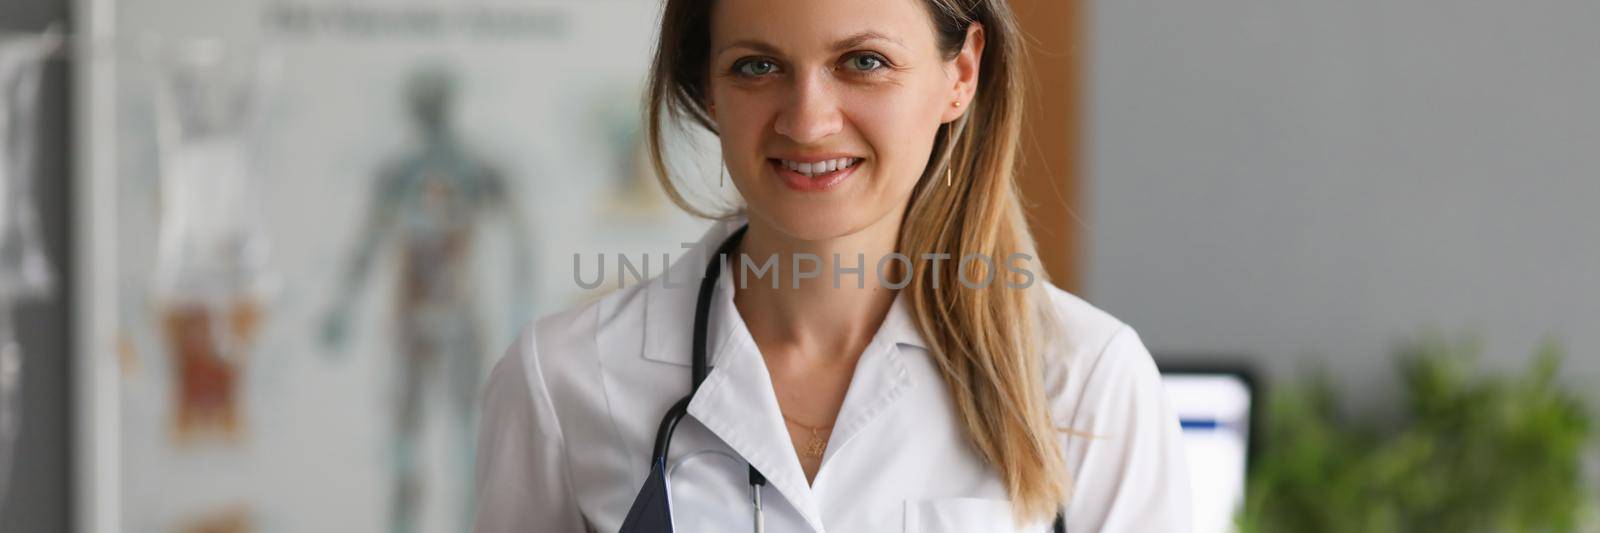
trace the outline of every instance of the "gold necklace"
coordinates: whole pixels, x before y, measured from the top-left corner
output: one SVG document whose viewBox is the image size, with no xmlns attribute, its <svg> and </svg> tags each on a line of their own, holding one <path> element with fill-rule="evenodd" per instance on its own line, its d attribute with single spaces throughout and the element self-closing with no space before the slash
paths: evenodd
<svg viewBox="0 0 1600 533">
<path fill-rule="evenodd" d="M 809 458 L 817 459 L 822 457 L 827 447 L 828 439 L 821 436 L 821 432 L 830 430 L 832 426 L 816 427 L 808 426 L 799 422 L 780 412 L 785 420 L 798 426 L 810 432 L 812 437 L 801 452 L 802 455 Z"/>
</svg>

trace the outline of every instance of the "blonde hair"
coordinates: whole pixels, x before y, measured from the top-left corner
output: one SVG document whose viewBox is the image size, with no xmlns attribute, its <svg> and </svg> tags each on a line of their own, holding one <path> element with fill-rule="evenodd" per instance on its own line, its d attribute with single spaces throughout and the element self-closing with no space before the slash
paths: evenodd
<svg viewBox="0 0 1600 533">
<path fill-rule="evenodd" d="M 1041 354 L 1041 321 L 1043 272 L 1030 281 L 1021 273 L 981 261 L 914 261 L 908 302 L 917 326 L 929 343 L 973 447 L 1001 474 L 1020 522 L 1052 516 L 1068 498 L 1069 476 L 1042 382 Z M 1025 93 L 1026 58 L 1018 28 L 1006 0 L 924 0 L 934 23 L 942 53 L 948 60 L 961 52 L 972 24 L 980 24 L 986 35 L 978 89 L 967 114 L 939 128 L 929 164 L 912 193 L 899 238 L 899 253 L 914 259 L 937 253 L 956 259 L 976 254 L 1008 263 L 1015 254 L 1037 255 L 1015 184 Z M 664 157 L 664 129 L 685 119 L 716 135 L 717 130 L 704 105 L 708 72 L 712 0 L 667 0 L 645 101 L 648 146 L 654 171 L 670 198 L 687 212 L 707 218 L 726 218 L 692 206 L 672 179 Z M 973 280 L 993 279 L 997 282 L 973 288 L 959 280 Z"/>
</svg>

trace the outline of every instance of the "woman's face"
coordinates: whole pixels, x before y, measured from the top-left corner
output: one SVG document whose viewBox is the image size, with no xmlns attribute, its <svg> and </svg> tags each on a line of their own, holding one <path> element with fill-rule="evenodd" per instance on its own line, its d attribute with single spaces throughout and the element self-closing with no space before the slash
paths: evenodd
<svg viewBox="0 0 1600 533">
<path fill-rule="evenodd" d="M 813 241 L 848 235 L 889 219 L 897 226 L 913 187 L 927 165 L 938 126 L 964 113 L 975 85 L 982 42 L 981 32 L 970 33 L 966 49 L 956 59 L 947 61 L 938 49 L 932 18 L 921 0 L 716 0 L 713 14 L 709 72 L 709 109 L 718 127 L 728 173 L 748 203 L 751 216 L 794 239 Z"/>
</svg>

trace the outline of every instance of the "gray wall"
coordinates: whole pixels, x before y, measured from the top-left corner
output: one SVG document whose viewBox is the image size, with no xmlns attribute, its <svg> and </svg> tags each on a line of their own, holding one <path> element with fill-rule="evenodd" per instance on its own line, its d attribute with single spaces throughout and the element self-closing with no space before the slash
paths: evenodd
<svg viewBox="0 0 1600 533">
<path fill-rule="evenodd" d="M 1092 43 L 1088 298 L 1134 325 L 1157 353 L 1250 353 L 1269 375 L 1283 376 L 1315 358 L 1366 400 L 1382 402 L 1388 394 L 1366 394 L 1369 384 L 1392 384 L 1391 346 L 1430 327 L 1446 333 L 1475 332 L 1486 342 L 1486 365 L 1518 368 L 1542 338 L 1564 341 L 1574 383 L 1600 383 L 1600 3 L 1592 0 L 1215 0 L 1206 2 L 1107 0 L 1093 3 Z"/>
<path fill-rule="evenodd" d="M 42 101 L 42 152 L 36 189 L 49 256 L 57 270 L 58 289 L 51 303 L 34 303 L 20 308 L 16 323 L 25 355 L 21 395 L 23 414 L 15 464 L 6 501 L 0 502 L 0 533 L 43 533 L 69 531 L 70 524 L 71 452 L 69 434 L 71 425 L 70 378 L 71 359 L 69 318 L 64 303 L 72 298 L 66 266 L 70 260 L 68 208 L 71 188 L 67 150 L 69 131 L 67 63 L 54 60 L 47 69 Z M 0 2 L 0 30 L 39 31 L 52 22 L 67 22 L 69 6 L 67 0 L 4 0 Z"/>
</svg>

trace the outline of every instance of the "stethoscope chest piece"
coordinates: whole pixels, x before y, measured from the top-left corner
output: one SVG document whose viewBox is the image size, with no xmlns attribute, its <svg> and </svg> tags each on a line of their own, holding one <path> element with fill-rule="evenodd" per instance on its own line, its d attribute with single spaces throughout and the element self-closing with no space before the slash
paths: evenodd
<svg viewBox="0 0 1600 533">
<path fill-rule="evenodd" d="M 668 485 L 664 461 L 655 461 L 645 482 L 628 513 L 621 528 L 622 533 L 672 533 L 672 519 Z"/>
</svg>

